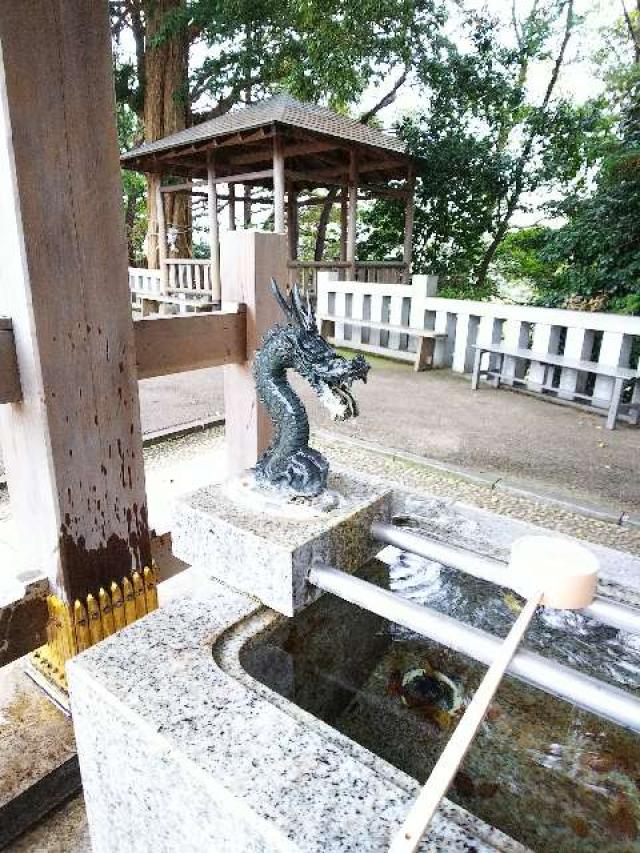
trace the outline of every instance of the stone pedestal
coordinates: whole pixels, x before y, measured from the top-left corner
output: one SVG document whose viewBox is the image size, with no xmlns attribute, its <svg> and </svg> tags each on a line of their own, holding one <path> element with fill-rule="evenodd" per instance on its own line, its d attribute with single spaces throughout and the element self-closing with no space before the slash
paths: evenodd
<svg viewBox="0 0 640 853">
<path fill-rule="evenodd" d="M 185 562 L 202 567 L 208 577 L 219 579 L 233 588 L 249 594 L 289 617 L 318 597 L 319 592 L 305 582 L 308 571 L 314 561 L 322 561 L 348 572 L 354 571 L 380 550 L 369 534 L 372 521 L 389 519 L 392 490 L 377 486 L 345 473 L 331 473 L 327 493 L 335 497 L 337 506 L 313 517 L 302 518 L 304 505 L 292 505 L 269 509 L 262 504 L 253 509 L 249 498 L 244 498 L 232 484 L 216 484 L 189 494 L 176 505 L 172 530 L 174 555 Z"/>
</svg>

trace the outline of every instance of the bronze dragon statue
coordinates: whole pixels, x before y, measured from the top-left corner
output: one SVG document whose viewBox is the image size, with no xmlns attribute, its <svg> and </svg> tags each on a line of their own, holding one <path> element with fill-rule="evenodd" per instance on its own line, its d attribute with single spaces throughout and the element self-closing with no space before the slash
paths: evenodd
<svg viewBox="0 0 640 853">
<path fill-rule="evenodd" d="M 304 305 L 298 287 L 294 285 L 290 298 L 286 299 L 273 279 L 270 286 L 289 323 L 275 326 L 267 332 L 255 356 L 253 367 L 258 397 L 267 410 L 274 426 L 273 440 L 254 468 L 256 480 L 283 487 L 295 495 L 316 496 L 326 487 L 329 466 L 324 456 L 309 446 L 309 422 L 304 406 L 288 382 L 287 370 L 292 369 L 307 380 L 335 420 L 344 420 L 357 416 L 358 408 L 351 391 L 352 382 L 358 378 L 366 382 L 369 365 L 361 355 L 349 360 L 342 357 L 323 339 L 318 330 L 315 315 L 308 299 Z"/>
</svg>

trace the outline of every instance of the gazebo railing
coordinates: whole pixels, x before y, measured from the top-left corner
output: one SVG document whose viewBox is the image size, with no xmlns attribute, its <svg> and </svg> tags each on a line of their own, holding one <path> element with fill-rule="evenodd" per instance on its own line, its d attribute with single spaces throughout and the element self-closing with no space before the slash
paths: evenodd
<svg viewBox="0 0 640 853">
<path fill-rule="evenodd" d="M 317 292 L 317 272 L 333 272 L 338 274 L 338 280 L 347 280 L 351 278 L 350 271 L 351 265 L 348 261 L 288 261 L 289 284 L 296 282 L 300 284 L 304 292 L 308 292 L 314 296 Z M 355 280 L 364 283 L 376 283 L 397 284 L 405 282 L 407 266 L 401 261 L 358 261 L 355 265 Z"/>
<path fill-rule="evenodd" d="M 209 259 L 167 258 L 166 263 L 168 274 L 168 288 L 169 292 L 203 293 L 212 291 L 211 278 L 211 263 Z"/>
</svg>

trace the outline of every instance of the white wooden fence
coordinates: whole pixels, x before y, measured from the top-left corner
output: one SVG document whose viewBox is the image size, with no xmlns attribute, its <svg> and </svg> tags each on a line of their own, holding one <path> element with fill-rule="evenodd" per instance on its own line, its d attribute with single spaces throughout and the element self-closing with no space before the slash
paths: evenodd
<svg viewBox="0 0 640 853">
<path fill-rule="evenodd" d="M 630 362 L 640 343 L 640 318 L 620 315 L 528 307 L 495 303 L 440 298 L 435 295 L 435 277 L 413 276 L 412 285 L 376 284 L 334 280 L 327 272 L 318 275 L 318 314 L 344 318 L 345 323 L 335 323 L 335 341 L 339 345 L 368 352 L 411 360 L 417 342 L 411 335 L 356 327 L 348 323 L 349 318 L 370 320 L 409 328 L 428 329 L 447 334 L 446 338 L 437 340 L 434 355 L 434 367 L 450 367 L 457 373 L 468 373 L 473 367 L 474 343 L 504 343 L 507 347 L 531 349 L 531 363 L 505 358 L 505 384 L 518 380 L 531 390 L 540 390 L 544 368 L 535 362 L 535 355 L 564 354 L 568 359 L 594 361 L 603 365 L 637 368 L 639 364 Z M 553 382 L 559 398 L 572 401 L 575 394 L 587 397 L 595 406 L 607 406 L 611 398 L 614 380 L 610 377 L 583 373 L 571 368 L 558 367 Z"/>
<path fill-rule="evenodd" d="M 177 259 L 171 258 L 166 260 L 167 274 L 167 281 L 164 291 L 162 280 L 161 271 L 157 269 L 135 268 L 129 266 L 129 287 L 131 292 L 132 308 L 136 310 L 140 309 L 140 297 L 146 294 L 162 294 L 175 296 L 176 311 L 184 312 L 188 309 L 180 302 L 188 295 L 211 295 L 212 289 L 210 272 L 211 268 L 209 259 Z"/>
</svg>

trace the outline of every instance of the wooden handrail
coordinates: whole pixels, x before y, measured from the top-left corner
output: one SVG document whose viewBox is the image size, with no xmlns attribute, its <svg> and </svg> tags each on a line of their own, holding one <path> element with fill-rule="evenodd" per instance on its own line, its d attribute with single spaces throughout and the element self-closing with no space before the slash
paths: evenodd
<svg viewBox="0 0 640 853">
<path fill-rule="evenodd" d="M 183 315 L 143 319 L 134 321 L 134 334 L 138 379 L 146 378 L 188 371 L 208 367 L 243 363 L 246 359 L 246 313 L 244 305 L 237 305 L 232 308 L 207 314 Z"/>
</svg>

